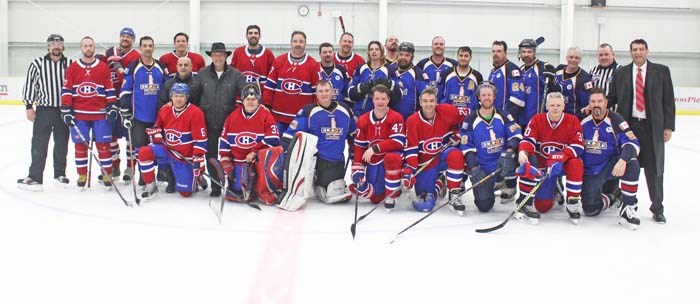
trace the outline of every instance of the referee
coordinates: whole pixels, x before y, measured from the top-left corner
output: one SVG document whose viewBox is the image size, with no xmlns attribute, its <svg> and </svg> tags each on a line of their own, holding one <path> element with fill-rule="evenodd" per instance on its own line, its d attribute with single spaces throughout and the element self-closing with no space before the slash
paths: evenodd
<svg viewBox="0 0 700 304">
<path fill-rule="evenodd" d="M 26 118 L 33 123 L 33 130 L 31 146 L 31 163 L 28 176 L 17 180 L 18 188 L 34 191 L 42 191 L 43 175 L 47 157 L 49 140 L 52 133 L 54 138 L 53 160 L 54 164 L 54 179 L 61 184 L 68 184 L 69 180 L 65 175 L 69 133 L 68 127 L 61 118 L 59 107 L 61 103 L 61 90 L 66 70 L 72 61 L 63 55 L 64 49 L 64 38 L 58 34 L 52 34 L 47 38 L 48 52 L 45 56 L 36 58 L 29 66 L 23 91 L 23 99 L 26 109 Z"/>
<path fill-rule="evenodd" d="M 593 86 L 604 89 L 606 96 L 609 94 L 609 87 L 614 73 L 620 66 L 615 60 L 615 55 L 612 46 L 607 43 L 602 43 L 598 49 L 598 65 L 594 66 L 590 71 L 592 78 Z"/>
</svg>

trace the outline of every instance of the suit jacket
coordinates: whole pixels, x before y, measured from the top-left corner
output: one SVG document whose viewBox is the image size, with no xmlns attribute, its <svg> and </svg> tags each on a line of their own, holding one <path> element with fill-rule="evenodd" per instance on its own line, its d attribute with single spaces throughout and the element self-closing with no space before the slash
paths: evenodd
<svg viewBox="0 0 700 304">
<path fill-rule="evenodd" d="M 669 68 L 664 65 L 653 63 L 647 60 L 647 68 L 644 91 L 646 116 L 652 127 L 652 134 L 634 134 L 637 136 L 651 136 L 653 145 L 653 153 L 656 167 L 656 171 L 659 175 L 663 174 L 664 168 L 664 148 L 663 133 L 664 129 L 675 130 L 675 106 L 673 86 Z M 608 95 L 609 102 L 609 106 L 617 105 L 617 112 L 622 115 L 626 121 L 632 121 L 633 93 L 633 82 L 632 82 L 634 63 L 624 66 L 615 72 L 613 78 Z"/>
</svg>

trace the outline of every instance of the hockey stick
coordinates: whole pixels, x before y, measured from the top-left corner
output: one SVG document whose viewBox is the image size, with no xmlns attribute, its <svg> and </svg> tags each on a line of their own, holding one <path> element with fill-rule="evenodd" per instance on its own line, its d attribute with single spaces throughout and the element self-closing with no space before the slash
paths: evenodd
<svg viewBox="0 0 700 304">
<path fill-rule="evenodd" d="M 217 205 L 211 203 L 215 201 L 211 198 L 209 202 L 209 207 L 213 210 L 220 224 L 222 223 L 223 212 L 225 199 L 227 194 L 223 194 Z M 215 158 L 209 158 L 208 161 L 210 165 L 214 167 L 221 182 L 221 188 L 227 190 L 226 185 L 226 177 L 220 162 Z"/>
<path fill-rule="evenodd" d="M 494 231 L 503 228 L 512 217 L 525 205 L 528 200 L 534 196 L 536 192 L 546 179 L 550 176 L 548 175 L 543 176 L 539 183 L 537 183 L 527 196 L 521 201 L 503 222 L 493 227 L 481 229 L 474 230 L 478 233 L 486 233 Z"/>
<path fill-rule="evenodd" d="M 353 233 L 354 238 L 357 223 L 358 223 L 374 212 L 381 204 L 383 202 L 388 198 L 390 198 L 395 194 L 401 191 L 401 185 L 399 188 L 393 191 L 388 195 L 384 199 L 378 203 L 368 212 L 356 219 L 356 220 L 351 226 L 351 233 Z M 450 143 L 443 146 L 440 151 L 433 156 L 427 161 L 426 160 L 425 165 L 421 166 L 414 174 L 415 177 L 421 172 L 426 169 L 433 160 L 444 152 L 447 148 L 452 146 L 456 141 L 451 139 Z"/>
<path fill-rule="evenodd" d="M 132 130 L 131 126 L 127 128 L 127 136 L 129 148 L 131 149 L 131 155 L 130 166 L 132 170 L 131 182 L 133 191 L 134 197 L 136 204 L 140 205 L 140 198 L 138 197 L 136 185 L 136 173 L 137 173 L 135 168 L 136 166 L 135 164 L 137 160 L 136 159 L 136 153 L 134 145 L 133 147 L 132 134 Z"/>
<path fill-rule="evenodd" d="M 129 203 L 124 197 L 117 187 L 116 186 L 113 181 L 110 184 L 111 189 L 115 190 L 115 191 L 118 195 L 124 204 L 129 207 L 133 207 L 133 204 Z M 112 174 L 108 175 L 105 169 L 99 161 L 97 157 L 94 157 L 94 155 L 93 151 L 90 151 L 91 156 L 97 161 L 100 167 L 103 176 L 109 176 L 111 179 L 111 175 Z M 73 123 L 71 126 L 79 137 L 83 142 L 86 142 L 86 139 L 76 125 Z"/>
<path fill-rule="evenodd" d="M 181 154 L 177 151 L 176 151 L 169 145 L 164 141 L 162 143 L 165 148 L 177 158 L 193 166 L 193 162 L 187 159 Z M 206 172 L 202 172 L 202 175 L 210 179 L 210 182 L 217 185 L 226 191 L 226 193 L 229 193 L 233 195 L 237 195 L 229 190 L 221 183 L 215 179 L 209 174 Z M 245 204 L 252 208 L 259 210 L 262 210 L 257 204 L 250 202 L 245 202 Z M 215 161 L 218 162 L 218 160 Z M 224 195 L 226 194 L 221 194 Z"/>
<path fill-rule="evenodd" d="M 427 214 L 395 235 L 395 236 L 390 242 L 392 245 L 399 237 L 402 234 L 427 218 L 439 210 L 448 205 L 452 203 L 455 199 L 459 199 L 465 194 L 472 190 L 474 188 L 482 184 L 497 174 L 502 170 L 500 168 L 486 176 L 457 196 L 451 200 L 444 203 L 437 208 L 435 208 Z"/>
<path fill-rule="evenodd" d="M 92 138 L 89 145 L 89 154 L 90 152 L 89 159 L 87 175 L 87 188 L 90 188 L 91 186 L 91 171 L 93 155 L 92 153 L 93 149 L 94 140 Z"/>
<path fill-rule="evenodd" d="M 341 25 L 342 32 L 343 34 L 346 33 L 346 30 L 343 18 L 344 17 L 340 16 L 338 17 Z"/>
</svg>

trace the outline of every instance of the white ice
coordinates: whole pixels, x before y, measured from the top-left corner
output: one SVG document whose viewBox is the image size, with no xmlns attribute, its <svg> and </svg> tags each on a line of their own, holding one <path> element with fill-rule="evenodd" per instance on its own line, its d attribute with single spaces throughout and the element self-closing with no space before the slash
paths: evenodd
<svg viewBox="0 0 700 304">
<path fill-rule="evenodd" d="M 0 197 L 0 303 L 391 303 L 692 303 L 696 297 L 698 266 L 698 222 L 700 218 L 695 176 L 700 170 L 697 134 L 700 127 L 700 117 L 678 117 L 674 137 L 666 147 L 665 202 L 668 225 L 652 223 L 645 181 L 640 181 L 640 216 L 643 224 L 634 232 L 617 225 L 618 214 L 612 209 L 597 218 L 583 218 L 579 226 L 571 225 L 564 210 L 558 207 L 545 215 L 535 227 L 513 219 L 505 228 L 490 234 L 476 234 L 473 229 L 494 226 L 508 215 L 515 204 L 497 204 L 492 211 L 483 215 L 476 210 L 470 193 L 467 197 L 467 215 L 459 218 L 445 208 L 407 232 L 393 245 L 387 244 L 396 233 L 425 214 L 413 211 L 405 197 L 393 213 L 375 212 L 357 227 L 357 238 L 353 241 L 349 230 L 354 214 L 353 203 L 327 206 L 313 200 L 303 211 L 291 213 L 264 206 L 261 212 L 240 204 L 227 203 L 222 225 L 208 207 L 208 191 L 187 199 L 161 191 L 159 198 L 134 208 L 124 207 L 114 192 L 106 192 L 93 175 L 92 188 L 80 193 L 74 183 L 76 177 L 71 146 L 68 173 L 72 183 L 64 189 L 51 183 L 52 163 L 50 155 L 45 172 L 44 192 L 36 193 L 16 189 L 16 179 L 26 176 L 30 160 L 31 124 L 25 120 L 23 107 L 0 107 L 1 118 Z M 130 185 L 118 185 L 128 198 L 134 197 Z M 367 212 L 372 206 L 361 201 L 360 214 Z"/>
</svg>

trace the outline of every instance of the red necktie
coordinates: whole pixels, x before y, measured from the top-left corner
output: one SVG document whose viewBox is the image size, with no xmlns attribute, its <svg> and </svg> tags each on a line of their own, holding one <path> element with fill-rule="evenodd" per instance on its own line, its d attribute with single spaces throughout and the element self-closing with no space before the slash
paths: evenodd
<svg viewBox="0 0 700 304">
<path fill-rule="evenodd" d="M 636 108 L 639 112 L 644 112 L 645 110 L 644 86 L 644 83 L 642 75 L 642 69 L 638 67 L 635 84 L 635 96 L 636 100 L 635 104 Z"/>
</svg>

